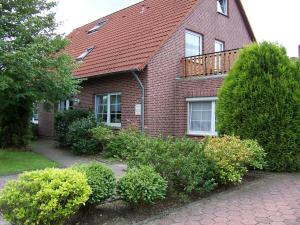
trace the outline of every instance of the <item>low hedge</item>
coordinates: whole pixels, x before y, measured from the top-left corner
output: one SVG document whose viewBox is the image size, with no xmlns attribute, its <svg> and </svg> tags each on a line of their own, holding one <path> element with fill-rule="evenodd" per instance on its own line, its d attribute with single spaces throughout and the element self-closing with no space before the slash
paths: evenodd
<svg viewBox="0 0 300 225">
<path fill-rule="evenodd" d="M 208 144 L 205 148 L 205 156 L 215 162 L 215 177 L 218 183 L 223 184 L 234 184 L 238 183 L 242 181 L 242 177 L 248 172 L 247 167 L 250 166 L 255 168 L 262 169 L 263 165 L 264 165 L 265 153 L 261 147 L 254 141 L 247 140 L 243 141 L 236 137 L 232 136 L 222 136 L 224 137 L 213 138 L 209 138 Z"/>
<path fill-rule="evenodd" d="M 6 220 L 13 224 L 32 225 L 51 225 L 55 224 L 60 225 L 64 224 L 71 216 L 75 214 L 80 207 L 88 200 L 91 190 L 87 183 L 85 176 L 81 173 L 70 169 L 48 169 L 40 171 L 27 172 L 19 176 L 18 180 L 8 182 L 4 189 L 0 191 L 0 211 Z"/>
<path fill-rule="evenodd" d="M 198 141 L 185 138 L 178 139 L 170 138 L 165 139 L 148 137 L 144 136 L 147 140 L 143 142 L 143 147 L 140 152 L 129 156 L 129 167 L 138 167 L 144 165 L 150 165 L 161 175 L 168 181 L 170 188 L 174 187 L 178 192 L 190 193 L 194 191 L 201 192 L 205 192 L 210 191 L 216 187 L 216 184 L 213 175 L 214 162 L 206 158 L 204 154 L 205 143 L 201 143 Z"/>
<path fill-rule="evenodd" d="M 157 201 L 165 199 L 167 188 L 167 181 L 160 176 L 152 167 L 147 166 L 143 166 L 139 168 L 133 168 L 128 171 L 120 180 L 117 187 L 117 192 L 121 197 L 124 200 L 134 205 L 139 204 L 151 204 Z"/>
<path fill-rule="evenodd" d="M 92 190 L 92 193 L 89 198 L 88 203 L 91 204 L 99 204 L 112 197 L 114 193 L 116 186 L 116 179 L 114 174 L 112 170 L 101 164 L 100 163 L 92 162 L 93 163 L 75 165 L 73 168 L 78 171 L 83 172 L 86 176 L 88 183 Z"/>
</svg>

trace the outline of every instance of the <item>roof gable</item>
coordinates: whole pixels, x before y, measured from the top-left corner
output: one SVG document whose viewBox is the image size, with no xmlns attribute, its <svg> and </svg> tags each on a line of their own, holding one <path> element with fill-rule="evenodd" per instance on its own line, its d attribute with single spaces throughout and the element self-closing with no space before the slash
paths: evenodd
<svg viewBox="0 0 300 225">
<path fill-rule="evenodd" d="M 143 70 L 149 60 L 162 44 L 176 28 L 191 10 L 198 0 L 146 0 L 139 3 L 76 29 L 66 37 L 72 42 L 65 50 L 71 55 L 76 58 L 88 48 L 94 46 L 93 51 L 87 56 L 74 73 L 75 77 L 87 77 L 136 69 Z M 98 22 L 104 20 L 107 22 L 96 32 L 88 34 L 89 30 L 96 26 Z"/>
<path fill-rule="evenodd" d="M 80 64 L 79 68 L 74 72 L 75 77 L 80 78 L 127 71 L 132 70 L 143 70 L 149 61 L 161 47 L 176 30 L 193 9 L 200 0 L 144 0 L 144 1 L 87 24 L 72 31 L 67 37 L 72 42 L 67 46 L 66 50 L 72 57 L 76 58 L 89 48 L 93 47 L 93 49 L 84 59 Z M 253 40 L 255 40 L 251 27 L 241 3 L 240 0 L 236 0 L 249 33 Z M 100 22 L 101 25 L 96 32 L 88 32 L 95 28 Z"/>
</svg>

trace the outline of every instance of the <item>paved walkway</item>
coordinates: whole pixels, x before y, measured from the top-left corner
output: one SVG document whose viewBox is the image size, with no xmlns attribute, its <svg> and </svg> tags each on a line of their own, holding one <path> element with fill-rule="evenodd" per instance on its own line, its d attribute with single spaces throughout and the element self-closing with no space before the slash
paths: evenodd
<svg viewBox="0 0 300 225">
<path fill-rule="evenodd" d="M 166 215 L 162 215 L 156 218 L 151 219 L 141 224 L 150 225 L 300 225 L 300 173 L 296 174 L 266 174 L 263 178 L 224 192 L 212 196 L 189 205 Z"/>
<path fill-rule="evenodd" d="M 31 145 L 33 151 L 42 155 L 49 159 L 59 163 L 62 167 L 69 167 L 77 163 L 85 163 L 93 161 L 91 160 L 97 160 L 98 162 L 100 159 L 93 157 L 80 156 L 76 156 L 69 151 L 70 150 L 64 150 L 56 147 L 57 143 L 52 140 L 38 140 Z M 122 175 L 127 167 L 125 164 L 117 163 L 107 163 L 103 162 L 99 161 L 109 167 L 113 170 L 116 176 L 118 177 L 122 176 Z"/>
</svg>

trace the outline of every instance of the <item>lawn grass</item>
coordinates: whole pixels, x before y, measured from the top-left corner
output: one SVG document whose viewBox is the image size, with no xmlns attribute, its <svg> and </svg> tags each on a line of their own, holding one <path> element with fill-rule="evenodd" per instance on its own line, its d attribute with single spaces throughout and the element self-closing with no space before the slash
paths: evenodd
<svg viewBox="0 0 300 225">
<path fill-rule="evenodd" d="M 21 172 L 35 170 L 56 167 L 59 165 L 55 162 L 51 161 L 40 155 L 36 153 L 32 152 L 26 152 L 10 150 L 1 150 L 0 148 L 0 176 L 1 176 L 20 173 Z"/>
</svg>

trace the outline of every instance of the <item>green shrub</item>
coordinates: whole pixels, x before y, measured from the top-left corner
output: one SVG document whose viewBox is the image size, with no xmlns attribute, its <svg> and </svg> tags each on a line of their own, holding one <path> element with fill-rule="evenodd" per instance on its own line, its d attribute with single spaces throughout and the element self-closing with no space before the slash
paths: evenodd
<svg viewBox="0 0 300 225">
<path fill-rule="evenodd" d="M 113 137 L 105 149 L 105 156 L 110 157 L 118 158 L 123 160 L 127 160 L 131 155 L 135 155 L 141 151 L 145 150 L 144 147 L 146 139 L 144 135 L 132 128 L 128 129 L 123 129 L 119 131 L 117 135 L 113 136 Z"/>
<path fill-rule="evenodd" d="M 58 112 L 55 116 L 55 130 L 57 141 L 58 141 L 60 146 L 62 147 L 66 147 L 70 146 L 70 143 L 67 142 L 67 135 L 70 124 L 80 119 L 85 118 L 86 118 L 92 114 L 88 111 L 83 109 L 73 109 L 71 110 L 67 110 L 63 112 Z"/>
<path fill-rule="evenodd" d="M 120 180 L 117 187 L 117 193 L 126 201 L 132 204 L 150 204 L 156 202 L 154 201 L 162 200 L 165 198 L 167 187 L 167 181 L 162 178 L 152 167 L 146 166 L 142 166 L 144 167 L 130 169 Z"/>
<path fill-rule="evenodd" d="M 82 164 L 74 166 L 73 168 L 78 171 L 82 172 L 86 175 L 88 183 L 92 190 L 92 194 L 90 196 L 88 203 L 93 204 L 98 204 L 103 202 L 111 197 L 114 193 L 116 186 L 116 180 L 114 174 L 111 169 L 110 169 L 105 166 L 95 162 L 88 164 Z"/>
<path fill-rule="evenodd" d="M 69 127 L 69 129 L 67 135 L 67 139 L 68 143 L 70 143 L 71 148 L 74 154 L 78 155 L 87 154 L 92 154 L 96 153 L 98 149 L 98 145 L 97 140 L 93 138 L 91 130 L 92 129 L 96 127 L 96 122 L 95 117 L 91 116 L 87 118 L 83 118 L 72 123 Z"/>
<path fill-rule="evenodd" d="M 47 170 L 28 172 L 21 175 L 18 180 L 8 182 L 4 189 L 0 193 L 0 209 L 5 219 L 14 224 L 30 225 L 34 224 L 39 225 L 44 225 L 63 224 L 87 201 L 91 191 L 83 174 L 69 169 L 47 169 Z"/>
<path fill-rule="evenodd" d="M 248 140 L 246 141 L 242 141 L 238 138 L 233 136 L 223 136 L 225 137 L 210 138 L 206 147 L 205 148 L 205 153 L 206 157 L 207 157 L 215 162 L 215 176 L 218 182 L 222 184 L 234 184 L 238 183 L 242 181 L 242 177 L 246 174 L 248 165 L 257 168 L 262 168 L 264 161 L 264 152 L 262 148 L 258 146 L 256 142 Z"/>
<path fill-rule="evenodd" d="M 111 140 L 114 136 L 114 132 L 113 132 L 112 128 L 104 124 L 101 124 L 95 128 L 94 127 L 91 131 L 94 138 L 95 139 L 99 142 L 98 143 L 102 145 L 102 149 L 104 150 L 105 149 L 107 145 Z"/>
<path fill-rule="evenodd" d="M 138 152 L 138 154 L 132 155 L 129 160 L 129 167 L 135 167 L 143 165 L 150 165 L 169 182 L 169 186 L 176 189 L 178 192 L 190 193 L 194 191 L 201 192 L 210 191 L 215 188 L 216 184 L 213 178 L 213 173 L 214 163 L 206 158 L 204 154 L 204 148 L 205 144 L 187 138 L 177 139 L 169 138 L 165 139 L 145 137 L 147 140 L 143 146 L 144 150 Z"/>
<path fill-rule="evenodd" d="M 249 150 L 252 154 L 249 159 L 247 164 L 250 169 L 257 169 L 261 170 L 265 168 L 266 166 L 266 154 L 264 150 L 258 143 L 256 140 L 244 140 L 243 142 L 244 144 Z"/>
<path fill-rule="evenodd" d="M 267 154 L 267 169 L 273 171 L 295 171 L 300 169 L 300 140 L 299 136 L 300 130 L 300 61 L 295 62 L 290 61 L 286 53 L 285 49 L 274 44 L 265 42 L 260 44 L 253 44 L 242 51 L 238 60 L 227 77 L 218 95 L 217 111 L 218 123 L 217 123 L 219 134 L 236 135 L 244 139 L 254 139 L 263 147 Z"/>
</svg>

